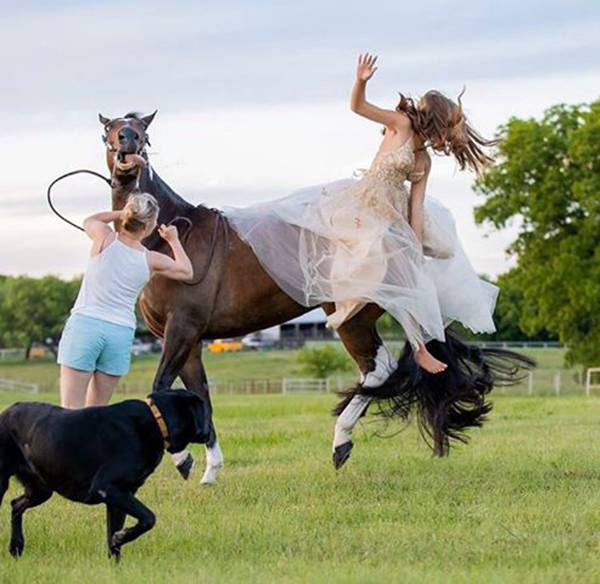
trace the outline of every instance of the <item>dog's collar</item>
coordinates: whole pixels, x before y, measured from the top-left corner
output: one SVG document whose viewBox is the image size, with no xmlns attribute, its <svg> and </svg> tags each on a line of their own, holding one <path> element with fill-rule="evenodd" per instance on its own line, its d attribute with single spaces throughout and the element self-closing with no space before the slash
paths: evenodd
<svg viewBox="0 0 600 584">
<path fill-rule="evenodd" d="M 169 436 L 168 428 L 165 420 L 162 414 L 157 406 L 150 397 L 142 400 L 147 404 L 153 415 L 161 433 L 163 440 L 164 449 L 168 449 L 170 447 Z"/>
</svg>

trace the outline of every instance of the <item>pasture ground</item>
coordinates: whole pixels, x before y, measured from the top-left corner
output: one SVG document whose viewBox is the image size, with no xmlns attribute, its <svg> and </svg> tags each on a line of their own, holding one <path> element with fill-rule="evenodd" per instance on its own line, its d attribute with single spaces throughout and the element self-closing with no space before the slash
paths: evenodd
<svg viewBox="0 0 600 584">
<path fill-rule="evenodd" d="M 471 432 L 472 444 L 456 447 L 448 459 L 433 459 L 414 426 L 394 438 L 384 439 L 372 435 L 376 427 L 367 420 L 355 433 L 356 448 L 348 465 L 336 474 L 329 459 L 333 419 L 327 414 L 336 399 L 331 395 L 284 395 L 252 396 L 216 395 L 216 421 L 227 462 L 217 487 L 200 487 L 198 471 L 188 483 L 181 480 L 167 458 L 138 494 L 159 516 L 155 529 L 124 549 L 122 563 L 117 566 L 107 561 L 104 540 L 104 508 L 71 503 L 57 496 L 25 516 L 26 551 L 18 562 L 8 557 L 9 500 L 20 491 L 14 481 L 0 511 L 0 582 L 196 583 L 269 582 L 398 582 L 409 583 L 600 582 L 600 399 L 593 397 L 519 397 L 497 395 L 490 422 L 481 430 Z M 15 401 L 15 394 L 0 393 L 0 409 Z M 43 393 L 38 399 L 56 399 Z"/>
</svg>

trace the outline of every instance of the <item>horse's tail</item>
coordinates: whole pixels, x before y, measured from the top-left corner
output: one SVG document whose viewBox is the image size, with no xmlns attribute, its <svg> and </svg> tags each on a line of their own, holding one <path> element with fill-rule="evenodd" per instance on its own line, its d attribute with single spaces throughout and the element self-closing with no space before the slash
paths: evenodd
<svg viewBox="0 0 600 584">
<path fill-rule="evenodd" d="M 418 366 L 414 358 L 411 345 L 407 342 L 399 359 L 397 368 L 383 385 L 374 388 L 358 386 L 342 393 L 342 399 L 333 412 L 339 415 L 355 395 L 360 394 L 374 398 L 374 402 L 379 408 L 378 414 L 387 419 L 399 419 L 407 421 L 415 411 L 421 433 L 432 448 L 436 456 L 448 455 L 451 439 L 467 442 L 466 430 L 471 427 L 480 427 L 493 406 L 485 398 L 496 385 L 507 386 L 520 382 L 536 364 L 534 360 L 513 351 L 493 348 L 481 348 L 463 341 L 452 330 L 446 329 L 446 343 L 434 340 L 427 343 L 427 348 L 432 355 L 449 366 L 439 374 L 430 374 Z"/>
</svg>

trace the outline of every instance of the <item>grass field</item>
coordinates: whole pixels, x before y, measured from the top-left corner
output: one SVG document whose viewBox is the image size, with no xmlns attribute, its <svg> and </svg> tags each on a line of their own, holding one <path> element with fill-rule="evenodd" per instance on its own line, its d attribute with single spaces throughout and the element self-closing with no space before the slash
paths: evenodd
<svg viewBox="0 0 600 584">
<path fill-rule="evenodd" d="M 201 488 L 198 473 L 188 482 L 180 480 L 168 458 L 140 491 L 140 496 L 159 516 L 155 529 L 124 549 L 122 564 L 114 566 L 105 557 L 103 508 L 70 503 L 57 496 L 41 508 L 29 511 L 25 516 L 26 552 L 18 562 L 8 557 L 9 504 L 0 509 L 0 582 L 228 582 L 440 582 L 600 582 L 600 446 L 599 435 L 600 400 L 593 397 L 497 397 L 491 420 L 484 429 L 472 432 L 472 444 L 455 448 L 449 459 L 433 459 L 413 426 L 392 439 L 374 437 L 375 425 L 364 421 L 355 434 L 356 447 L 349 465 L 336 474 L 329 461 L 332 420 L 327 412 L 335 401 L 332 395 L 215 396 L 216 421 L 227 462 L 218 486 Z M 14 394 L 0 393 L 0 408 L 14 401 Z M 12 483 L 7 499 L 18 494 L 18 486 Z"/>
</svg>

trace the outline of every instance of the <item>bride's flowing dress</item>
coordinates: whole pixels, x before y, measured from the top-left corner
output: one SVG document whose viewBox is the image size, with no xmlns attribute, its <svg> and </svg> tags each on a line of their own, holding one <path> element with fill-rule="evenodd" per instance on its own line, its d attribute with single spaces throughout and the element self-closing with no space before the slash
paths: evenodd
<svg viewBox="0 0 600 584">
<path fill-rule="evenodd" d="M 469 262 L 457 234 L 452 214 L 441 202 L 427 195 L 424 204 L 424 233 L 422 246 L 409 224 L 407 182 L 419 180 L 422 175 L 414 171 L 415 159 L 410 139 L 402 146 L 389 152 L 379 153 L 360 179 L 349 179 L 303 189 L 284 198 L 243 208 L 226 208 L 226 215 L 241 238 L 252 247 L 262 266 L 285 292 L 303 306 L 316 306 L 325 302 L 335 302 L 336 310 L 328 318 L 328 327 L 337 328 L 368 303 L 375 303 L 392 315 L 403 327 L 410 342 L 417 349 L 418 343 L 436 339 L 445 342 L 444 329 L 453 321 L 458 321 L 475 333 L 496 331 L 492 317 L 498 293 L 497 287 L 480 279 Z"/>
</svg>

